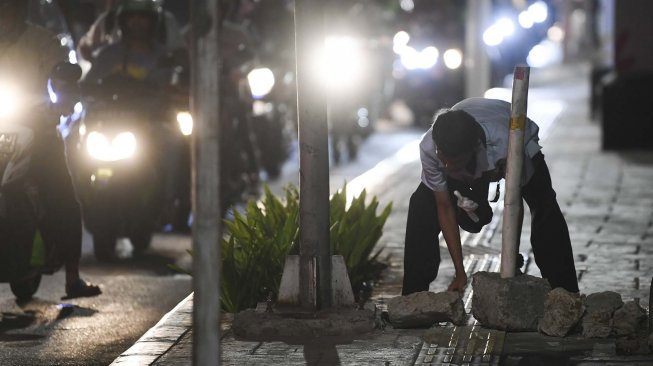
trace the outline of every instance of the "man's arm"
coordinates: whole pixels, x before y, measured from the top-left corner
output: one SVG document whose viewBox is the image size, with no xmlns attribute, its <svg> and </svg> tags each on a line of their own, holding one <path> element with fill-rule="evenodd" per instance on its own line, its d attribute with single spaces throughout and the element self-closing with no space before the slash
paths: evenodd
<svg viewBox="0 0 653 366">
<path fill-rule="evenodd" d="M 462 292 L 467 282 L 467 276 L 463 265 L 462 248 L 455 209 L 450 199 L 448 191 L 434 191 L 437 207 L 438 218 L 441 229 L 455 268 L 455 278 L 448 287 L 448 291 L 458 291 Z"/>
</svg>

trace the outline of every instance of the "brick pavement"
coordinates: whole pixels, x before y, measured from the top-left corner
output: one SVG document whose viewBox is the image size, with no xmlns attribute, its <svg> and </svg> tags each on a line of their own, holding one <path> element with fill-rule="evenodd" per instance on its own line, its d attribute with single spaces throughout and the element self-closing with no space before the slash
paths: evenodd
<svg viewBox="0 0 653 366">
<path fill-rule="evenodd" d="M 600 125 L 588 119 L 588 67 L 575 65 L 541 72 L 534 70 L 531 77 L 531 90 L 543 89 L 541 93 L 532 93 L 531 103 L 556 100 L 562 103 L 562 112 L 547 133 L 542 143 L 560 204 L 569 225 L 581 292 L 586 294 L 608 290 L 619 292 L 625 300 L 639 298 L 644 306 L 648 306 L 650 280 L 653 274 L 653 152 L 605 152 L 600 149 Z M 653 364 L 653 356 L 635 357 L 616 356 L 611 340 L 589 341 L 571 337 L 560 339 L 530 333 L 514 334 L 483 330 L 471 317 L 467 326 L 459 327 L 443 324 L 438 327 L 448 339 L 438 341 L 421 330 L 396 330 L 389 327 L 345 344 L 333 345 L 295 345 L 278 342 L 248 342 L 236 340 L 228 327 L 230 317 L 226 315 L 221 345 L 223 365 L 253 365 L 277 363 L 287 365 L 373 365 L 495 364 L 512 362 L 509 356 L 497 356 L 503 351 L 519 349 L 521 353 L 534 355 L 575 349 L 584 352 L 567 358 L 550 360 L 582 365 L 610 363 Z M 393 211 L 387 222 L 379 244 L 391 265 L 376 287 L 373 300 L 382 307 L 386 299 L 400 294 L 403 265 L 403 240 L 408 200 L 419 180 L 420 169 L 415 150 L 400 153 L 368 174 L 365 184 L 368 194 L 376 195 L 382 205 L 393 202 Z M 190 365 L 192 337 L 189 320 L 192 301 L 191 297 L 114 363 L 121 364 Z M 479 270 L 497 271 L 501 241 L 501 200 L 495 207 L 495 219 L 478 235 L 463 235 L 466 268 L 469 275 Z M 445 245 L 441 242 L 442 263 L 439 278 L 431 284 L 431 291 L 444 291 L 453 274 L 453 267 Z M 528 212 L 522 234 L 522 253 L 529 254 L 526 273 L 541 276 L 530 254 Z M 464 298 L 468 310 L 471 289 L 469 285 Z M 349 184 L 350 189 L 363 182 L 362 178 Z"/>
</svg>

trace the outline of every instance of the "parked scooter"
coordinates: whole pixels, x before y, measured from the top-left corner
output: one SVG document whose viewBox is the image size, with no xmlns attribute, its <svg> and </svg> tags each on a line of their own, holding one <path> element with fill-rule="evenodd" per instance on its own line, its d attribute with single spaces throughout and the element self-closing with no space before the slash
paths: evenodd
<svg viewBox="0 0 653 366">
<path fill-rule="evenodd" d="M 38 232 L 38 222 L 44 213 L 36 183 L 29 174 L 32 156 L 41 126 L 25 117 L 35 110 L 45 110 L 48 102 L 47 95 L 28 95 L 21 90 L 20 84 L 1 78 L 0 83 L 0 282 L 8 282 L 14 295 L 20 300 L 28 300 L 38 289 L 42 274 L 50 274 L 61 268 L 62 264 L 57 258 L 54 248 L 46 247 Z"/>
<path fill-rule="evenodd" d="M 115 246 L 117 238 L 126 237 L 132 242 L 135 256 L 141 255 L 149 246 L 153 233 L 158 227 L 160 217 L 173 185 L 174 168 L 181 142 L 177 127 L 169 117 L 167 97 L 159 88 L 146 82 L 117 76 L 103 80 L 101 85 L 86 86 L 84 90 L 84 115 L 70 137 L 74 147 L 70 152 L 71 169 L 82 208 L 85 227 L 92 235 L 95 255 L 98 260 L 109 260 L 115 257 Z"/>
</svg>

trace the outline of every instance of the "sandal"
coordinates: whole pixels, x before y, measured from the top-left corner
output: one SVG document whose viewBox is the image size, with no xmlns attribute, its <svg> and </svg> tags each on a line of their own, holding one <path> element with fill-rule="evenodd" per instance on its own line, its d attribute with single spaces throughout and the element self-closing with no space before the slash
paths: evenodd
<svg viewBox="0 0 653 366">
<path fill-rule="evenodd" d="M 78 279 L 71 287 L 66 289 L 66 296 L 61 297 L 62 300 L 72 299 L 76 298 L 85 297 L 91 297 L 96 296 L 101 294 L 102 292 L 99 286 L 88 283 L 81 279 Z"/>
</svg>

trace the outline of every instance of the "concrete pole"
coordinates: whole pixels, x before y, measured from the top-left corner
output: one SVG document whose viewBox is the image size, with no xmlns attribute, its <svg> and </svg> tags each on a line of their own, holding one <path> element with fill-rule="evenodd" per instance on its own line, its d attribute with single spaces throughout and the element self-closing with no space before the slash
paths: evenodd
<svg viewBox="0 0 653 366">
<path fill-rule="evenodd" d="M 530 67 L 520 65 L 515 67 L 513 82 L 508 151 L 505 180 L 505 191 L 502 233 L 501 278 L 514 278 L 516 267 L 517 244 L 521 235 L 520 224 L 521 220 L 520 211 L 522 202 L 521 191 L 521 183 L 524 155 L 524 132 L 527 115 L 527 106 Z"/>
<path fill-rule="evenodd" d="M 324 48 L 324 3 L 320 0 L 295 0 L 295 38 L 297 61 L 297 91 L 300 162 L 300 211 L 299 215 L 300 245 L 300 303 L 303 308 L 331 308 L 331 254 L 329 236 L 329 170 L 326 90 L 320 79 L 321 73 L 315 55 Z M 318 281 L 314 280 L 316 272 Z"/>
<path fill-rule="evenodd" d="M 482 97 L 490 86 L 490 61 L 485 49 L 485 45 L 482 39 L 482 35 L 484 31 L 489 25 L 491 13 L 491 0 L 467 0 L 467 9 L 465 37 L 465 58 L 464 62 L 465 72 L 465 97 Z"/>
<path fill-rule="evenodd" d="M 218 0 L 196 0 L 191 2 L 191 15 L 193 36 L 191 42 L 191 110 L 194 117 L 194 129 L 192 137 L 192 201 L 194 222 L 192 232 L 193 254 L 193 286 L 194 290 L 193 313 L 193 366 L 211 366 L 219 364 L 220 345 L 219 330 L 220 304 L 219 286 L 220 280 L 220 256 L 219 247 L 221 215 L 219 197 L 219 151 L 218 147 L 219 135 L 219 74 L 220 66 L 219 43 L 219 13 Z"/>
</svg>

